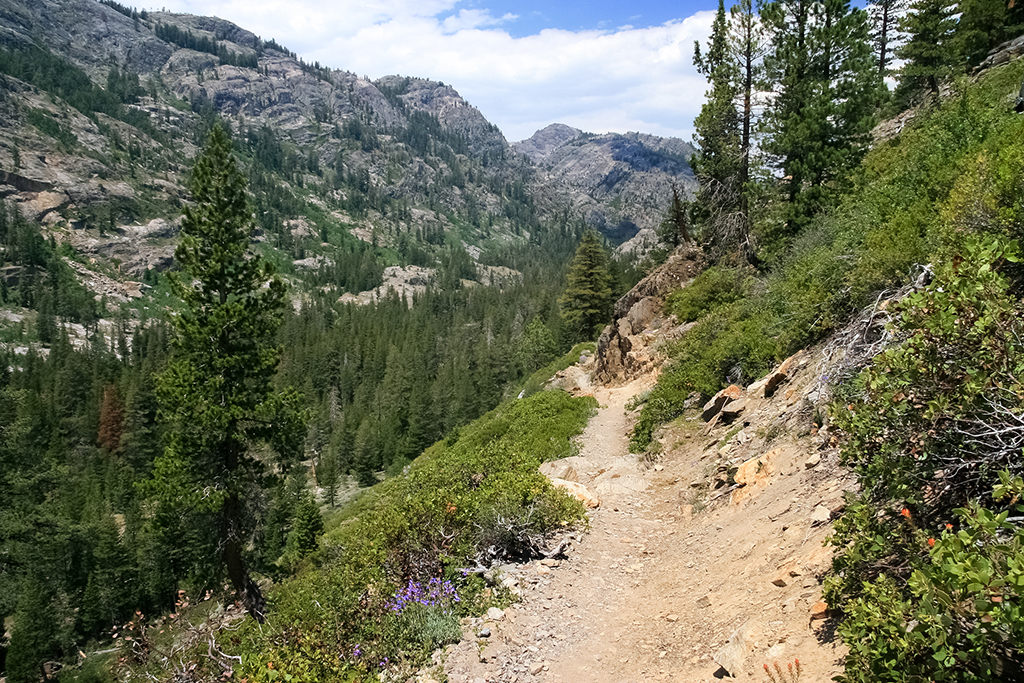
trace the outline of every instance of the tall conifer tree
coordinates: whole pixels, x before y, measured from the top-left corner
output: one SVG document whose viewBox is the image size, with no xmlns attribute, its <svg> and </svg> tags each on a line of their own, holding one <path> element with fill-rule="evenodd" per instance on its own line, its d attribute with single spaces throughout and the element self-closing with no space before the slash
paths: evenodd
<svg viewBox="0 0 1024 683">
<path fill-rule="evenodd" d="M 191 187 L 195 204 L 185 210 L 181 240 L 174 257 L 182 272 L 170 279 L 186 310 L 173 318 L 176 353 L 158 382 L 162 415 L 170 428 L 167 448 L 156 461 L 150 488 L 165 509 L 173 510 L 193 530 L 204 530 L 209 549 L 218 557 L 245 608 L 256 619 L 263 620 L 266 602 L 248 570 L 244 553 L 254 526 L 246 507 L 271 465 L 253 451 L 256 444 L 267 444 L 284 467 L 299 456 L 304 429 L 293 392 L 275 392 L 270 384 L 281 355 L 275 341 L 286 290 L 269 262 L 248 254 L 251 214 L 246 197 L 245 182 L 232 157 L 229 137 L 220 126 L 214 126 L 193 169 Z M 219 576 L 202 577 L 212 582 Z"/>
<path fill-rule="evenodd" d="M 613 301 L 611 285 L 605 252 L 595 231 L 588 230 L 583 233 L 568 275 L 567 286 L 559 300 L 562 316 L 572 343 L 594 339 L 611 317 Z"/>
<path fill-rule="evenodd" d="M 956 24 L 952 43 L 960 62 L 969 69 L 975 67 L 985 59 L 989 51 L 1005 41 L 1012 39 L 1024 32 L 1024 3 L 1019 0 L 959 0 L 956 9 L 961 14 Z"/>
<path fill-rule="evenodd" d="M 700 184 L 694 206 L 695 219 L 710 242 L 719 248 L 727 248 L 734 239 L 739 212 L 741 149 L 738 113 L 736 107 L 738 69 L 729 48 L 727 16 L 723 0 L 720 0 L 706 52 L 702 55 L 699 43 L 695 42 L 694 63 L 700 73 L 708 78 L 710 86 L 706 101 L 694 122 L 695 130 L 694 141 L 698 151 L 690 161 Z M 673 187 L 673 204 L 669 216 L 676 219 L 680 217 L 678 191 Z M 668 246 L 677 246 L 679 242 L 676 238 Z"/>
<path fill-rule="evenodd" d="M 749 242 L 750 226 L 750 195 L 751 159 L 753 147 L 754 113 L 754 95 L 761 76 L 766 43 L 764 27 L 753 5 L 753 0 L 741 0 L 731 10 L 729 43 L 738 71 L 737 95 L 739 102 L 738 110 L 740 123 L 740 164 L 737 184 L 740 195 L 740 212 L 743 233 Z"/>
<path fill-rule="evenodd" d="M 871 0 L 868 4 L 867 9 L 870 18 L 872 43 L 875 51 L 878 74 L 882 79 L 890 75 L 889 66 L 894 56 L 894 50 L 900 39 L 901 33 L 899 26 L 902 11 L 907 7 L 907 0 Z"/>
<path fill-rule="evenodd" d="M 897 50 L 896 55 L 906 61 L 900 70 L 900 81 L 897 93 L 904 101 L 917 93 L 926 91 L 933 95 L 938 95 L 940 82 L 951 73 L 950 43 L 956 23 L 953 17 L 953 9 L 948 0 L 918 0 L 911 5 L 911 10 L 900 23 L 900 28 L 908 35 L 907 42 Z"/>
<path fill-rule="evenodd" d="M 771 49 L 765 60 L 769 86 L 775 91 L 764 120 L 766 150 L 784 175 L 784 192 L 787 200 L 786 235 L 791 236 L 803 229 L 813 215 L 830 205 L 846 173 L 857 163 L 866 150 L 879 86 L 878 76 L 870 48 L 867 16 L 864 10 L 850 8 L 849 0 L 774 0 L 763 8 L 761 15 L 771 33 Z"/>
</svg>

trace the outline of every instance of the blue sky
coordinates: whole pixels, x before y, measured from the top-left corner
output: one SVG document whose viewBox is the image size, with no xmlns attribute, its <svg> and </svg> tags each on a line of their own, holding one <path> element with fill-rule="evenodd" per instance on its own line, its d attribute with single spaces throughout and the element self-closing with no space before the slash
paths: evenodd
<svg viewBox="0 0 1024 683">
<path fill-rule="evenodd" d="M 481 0 L 373 0 L 364 3 L 347 0 L 162 0 L 163 4 L 144 8 L 220 16 L 267 39 L 272 37 L 310 61 L 376 78 L 391 74 L 429 78 L 451 84 L 514 142 L 549 124 L 559 122 L 597 133 L 635 131 L 691 139 L 693 120 L 702 105 L 706 84 L 692 66 L 693 41 L 706 41 L 717 3 L 704 2 L 672 3 L 643 0 L 612 2 Z"/>
<path fill-rule="evenodd" d="M 699 2 L 675 3 L 652 0 L 641 0 L 630 2 L 603 0 L 599 2 L 569 2 L 535 1 L 526 2 L 477 0 L 465 6 L 487 8 L 493 16 L 499 17 L 509 14 L 516 15 L 516 19 L 503 26 L 514 37 L 523 37 L 538 33 L 545 28 L 556 28 L 570 31 L 599 30 L 612 30 L 627 26 L 642 28 L 663 24 L 671 20 L 683 18 L 703 9 L 715 9 L 718 5 L 713 2 Z"/>
</svg>

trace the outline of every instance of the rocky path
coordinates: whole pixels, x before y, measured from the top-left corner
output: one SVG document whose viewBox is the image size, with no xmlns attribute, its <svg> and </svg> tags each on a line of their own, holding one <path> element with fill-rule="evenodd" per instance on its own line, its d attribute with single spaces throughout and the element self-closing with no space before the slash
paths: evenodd
<svg viewBox="0 0 1024 683">
<path fill-rule="evenodd" d="M 842 653 L 833 642 L 821 607 L 819 577 L 831 554 L 821 545 L 828 531 L 829 508 L 837 507 L 846 482 L 832 478 L 811 452 L 810 438 L 759 445 L 756 438 L 716 433 L 702 434 L 703 423 L 684 425 L 667 434 L 662 458 L 656 463 L 639 462 L 627 449 L 632 416 L 624 410 L 629 399 L 652 383 L 644 378 L 623 387 L 593 389 L 601 407 L 583 435 L 580 455 L 554 464 L 554 475 L 577 479 L 600 497 L 602 505 L 590 514 L 590 530 L 577 535 L 566 559 L 503 568 L 517 583 L 523 599 L 504 611 L 494 610 L 471 623 L 464 640 L 448 651 L 444 669 L 450 683 L 569 681 L 616 683 L 648 681 L 712 681 L 725 675 L 723 661 L 738 678 L 767 681 L 762 664 L 801 660 L 805 681 L 830 680 Z M 765 460 L 756 467 L 760 477 L 736 503 L 728 490 L 715 491 L 714 474 L 732 449 L 741 461 L 751 452 Z M 764 406 L 764 420 L 799 412 L 797 403 Z M 755 432 L 753 423 L 741 432 Z"/>
</svg>

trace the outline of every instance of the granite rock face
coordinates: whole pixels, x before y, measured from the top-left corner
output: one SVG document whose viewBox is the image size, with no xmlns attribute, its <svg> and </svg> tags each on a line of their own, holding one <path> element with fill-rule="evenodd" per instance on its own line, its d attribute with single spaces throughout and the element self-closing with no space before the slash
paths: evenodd
<svg viewBox="0 0 1024 683">
<path fill-rule="evenodd" d="M 515 148 L 540 166 L 544 183 L 552 191 L 540 193 L 552 202 L 571 205 L 591 225 L 613 240 L 627 243 L 621 248 L 626 252 L 648 249 L 655 245 L 654 231 L 661 222 L 670 204 L 672 184 L 677 185 L 686 195 L 696 191 L 697 183 L 688 162 L 695 149 L 682 140 L 637 133 L 591 135 L 562 124 L 554 124 L 537 132 L 530 139 L 513 144 Z"/>
<path fill-rule="evenodd" d="M 293 158 L 266 181 L 286 189 L 315 187 L 320 194 L 302 193 L 305 204 L 280 217 L 281 226 L 262 226 L 253 239 L 266 242 L 279 232 L 312 252 L 290 260 L 311 263 L 325 243 L 323 226 L 286 236 L 289 222 L 327 215 L 357 238 L 394 248 L 405 239 L 457 237 L 475 259 L 485 242 L 526 240 L 539 222 L 584 220 L 614 242 L 642 243 L 663 218 L 674 182 L 689 193 L 697 185 L 687 161 L 694 150 L 684 141 L 635 133 L 593 135 L 555 123 L 520 144 L 510 145 L 500 131 L 450 85 L 427 79 L 389 76 L 373 81 L 344 70 L 306 64 L 274 42 L 265 42 L 249 30 L 219 18 L 159 12 L 128 16 L 95 0 L 0 0 L 0 44 L 9 47 L 39 45 L 84 71 L 94 85 L 106 90 L 111 69 L 136 75 L 142 91 L 126 98 L 122 112 L 83 111 L 40 87 L 0 74 L 0 195 L 53 236 L 130 277 L 171 266 L 176 232 L 135 229 L 157 219 L 176 226 L 189 197 L 187 172 L 200 143 L 205 117 L 215 113 L 240 136 L 268 135 Z M 174 27 L 257 63 L 255 68 L 222 63 L 220 56 L 182 47 L 157 37 L 157 24 Z M 356 193 L 388 198 L 386 209 L 352 210 L 344 203 Z M 500 282 L 519 276 L 485 270 L 478 282 Z M 359 177 L 358 191 L 338 181 Z M 447 139 L 455 152 L 437 151 Z"/>
<path fill-rule="evenodd" d="M 649 371 L 662 360 L 656 341 L 680 337 L 692 327 L 693 323 L 680 325 L 674 316 L 664 316 L 663 311 L 664 296 L 686 284 L 700 273 L 704 263 L 703 254 L 698 247 L 682 247 L 669 257 L 666 263 L 653 271 L 616 302 L 614 309 L 614 322 L 606 327 L 598 339 L 595 379 L 606 384 L 627 381 Z"/>
<path fill-rule="evenodd" d="M 513 143 L 515 149 L 537 163 L 543 163 L 554 151 L 583 134 L 583 131 L 564 124 L 554 123 L 538 131 L 532 136 L 526 140 Z"/>
</svg>

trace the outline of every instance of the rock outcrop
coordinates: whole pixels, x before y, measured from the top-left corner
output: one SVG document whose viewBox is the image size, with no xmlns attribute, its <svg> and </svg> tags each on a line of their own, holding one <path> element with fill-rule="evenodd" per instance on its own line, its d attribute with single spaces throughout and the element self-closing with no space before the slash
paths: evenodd
<svg viewBox="0 0 1024 683">
<path fill-rule="evenodd" d="M 684 247 L 669 257 L 668 261 L 647 276 L 617 302 L 614 309 L 615 321 L 604 329 L 598 341 L 596 379 L 604 383 L 623 382 L 650 371 L 660 363 L 661 357 L 655 342 L 678 337 L 688 331 L 692 325 L 680 325 L 674 316 L 663 316 L 664 296 L 686 284 L 700 273 L 703 267 L 703 254 L 698 247 Z"/>
<path fill-rule="evenodd" d="M 583 134 L 583 131 L 560 123 L 554 123 L 536 132 L 528 139 L 513 143 L 513 148 L 536 163 L 543 163 L 554 151 Z"/>
</svg>

